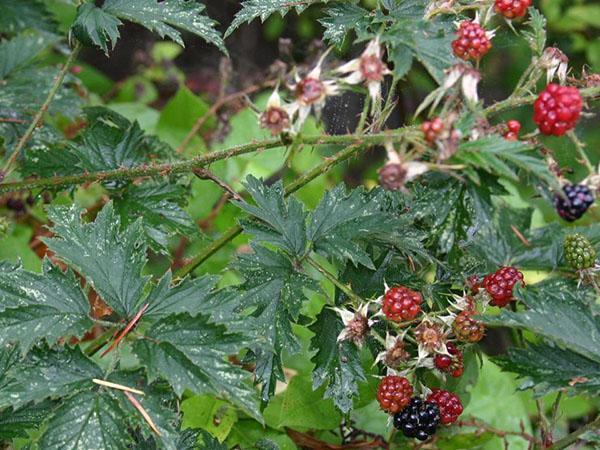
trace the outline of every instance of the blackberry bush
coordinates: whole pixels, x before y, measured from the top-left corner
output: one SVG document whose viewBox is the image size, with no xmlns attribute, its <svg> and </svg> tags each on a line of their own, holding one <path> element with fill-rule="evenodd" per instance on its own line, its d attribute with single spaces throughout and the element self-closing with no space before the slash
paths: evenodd
<svg viewBox="0 0 600 450">
<path fill-rule="evenodd" d="M 595 123 L 600 90 L 593 57 L 593 22 L 558 21 L 557 17 L 594 17 L 586 2 L 563 2 L 559 15 L 544 2 L 491 0 L 477 2 L 393 0 L 243 0 L 226 5 L 198 0 L 0 0 L 0 393 L 0 449 L 104 449 L 489 448 L 591 448 L 600 422 L 597 409 L 600 363 L 599 286 L 597 261 L 600 223 L 594 201 L 600 191 Z M 569 41 L 569 26 L 577 33 L 577 53 L 570 58 L 553 44 Z M 579 411 L 562 411 L 565 397 L 576 396 Z"/>
</svg>

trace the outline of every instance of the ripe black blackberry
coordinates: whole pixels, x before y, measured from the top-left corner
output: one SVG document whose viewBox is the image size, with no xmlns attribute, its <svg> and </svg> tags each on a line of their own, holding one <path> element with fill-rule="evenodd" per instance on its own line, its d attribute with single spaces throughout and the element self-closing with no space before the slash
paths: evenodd
<svg viewBox="0 0 600 450">
<path fill-rule="evenodd" d="M 579 219 L 595 201 L 593 194 L 587 186 L 579 184 L 575 185 L 568 184 L 563 187 L 564 196 L 555 195 L 555 206 L 558 213 L 562 218 L 570 222 Z"/>
<path fill-rule="evenodd" d="M 439 407 L 435 403 L 423 400 L 417 397 L 413 397 L 408 406 L 398 413 L 394 415 L 393 422 L 395 427 L 401 431 L 406 437 L 415 438 L 421 441 L 425 441 L 435 433 L 440 421 L 440 412 Z"/>
</svg>

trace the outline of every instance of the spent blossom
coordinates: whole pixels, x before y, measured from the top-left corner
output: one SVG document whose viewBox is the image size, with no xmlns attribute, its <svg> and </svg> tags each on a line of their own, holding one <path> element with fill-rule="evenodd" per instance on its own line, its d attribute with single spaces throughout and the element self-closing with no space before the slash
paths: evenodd
<svg viewBox="0 0 600 450">
<path fill-rule="evenodd" d="M 260 116 L 259 120 L 261 128 L 268 128 L 273 136 L 280 134 L 281 132 L 289 130 L 290 126 L 291 112 L 292 109 L 289 104 L 283 104 L 277 88 L 276 88 L 268 99 L 265 111 Z"/>
<path fill-rule="evenodd" d="M 341 308 L 333 308 L 340 316 L 344 325 L 344 328 L 338 336 L 337 341 L 350 340 L 360 347 L 364 342 L 368 333 L 373 325 L 376 321 L 368 318 L 369 303 L 367 302 L 360 306 L 356 311 L 352 311 Z"/>
</svg>

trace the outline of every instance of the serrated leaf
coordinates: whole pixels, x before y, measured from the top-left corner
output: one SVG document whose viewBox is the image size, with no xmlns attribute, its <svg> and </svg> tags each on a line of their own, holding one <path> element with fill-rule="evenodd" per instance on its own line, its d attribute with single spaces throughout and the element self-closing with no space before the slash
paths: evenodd
<svg viewBox="0 0 600 450">
<path fill-rule="evenodd" d="M 369 195 L 362 189 L 354 189 L 347 195 L 344 185 L 338 185 L 337 187 L 325 193 L 321 201 L 312 213 L 307 232 L 308 238 L 314 245 L 314 249 L 319 253 L 332 258 L 343 261 L 349 260 L 355 265 L 360 264 L 373 269 L 373 264 L 369 256 L 358 242 L 379 233 L 389 233 L 390 229 L 394 226 L 392 217 L 382 211 L 384 198 L 384 191 L 378 191 L 373 195 Z"/>
<path fill-rule="evenodd" d="M 137 221 L 125 230 L 120 231 L 120 220 L 114 211 L 112 203 L 108 203 L 98 214 L 94 222 L 84 223 L 81 217 L 82 211 L 78 206 L 64 207 L 53 207 L 48 209 L 48 217 L 54 224 L 51 229 L 54 234 L 53 238 L 44 238 L 44 243 L 63 260 L 76 268 L 86 279 L 106 303 L 120 316 L 126 318 L 132 317 L 136 312 L 143 295 L 144 288 L 149 278 L 141 275 L 142 269 L 146 261 L 146 247 L 144 243 L 141 221 Z"/>
<path fill-rule="evenodd" d="M 248 176 L 244 185 L 257 205 L 239 201 L 235 203 L 238 207 L 260 220 L 263 223 L 249 222 L 244 222 L 244 229 L 249 233 L 254 235 L 257 241 L 264 242 L 277 246 L 292 256 L 299 256 L 304 254 L 307 245 L 306 232 L 306 215 L 301 204 L 293 198 L 286 202 L 284 195 L 283 184 L 279 182 L 271 186 L 267 186 L 263 182 L 252 176 Z"/>
<path fill-rule="evenodd" d="M 29 63 L 42 51 L 60 40 L 58 36 L 48 33 L 39 31 L 33 32 L 22 33 L 9 40 L 5 40 L 0 43 L 0 79 L 3 79 L 14 71 L 24 67 Z"/>
<path fill-rule="evenodd" d="M 20 357 L 19 350 L 17 346 L 13 345 L 6 345 L 0 348 L 0 389 L 8 381 L 8 377 L 9 371 L 18 361 Z"/>
<path fill-rule="evenodd" d="M 325 2 L 328 0 L 308 0 L 301 2 L 291 2 L 288 0 L 246 0 L 241 3 L 241 9 L 237 12 L 233 21 L 226 31 L 224 36 L 227 37 L 240 26 L 245 23 L 249 23 L 258 18 L 263 22 L 270 16 L 275 13 L 279 13 L 283 18 L 293 7 L 300 14 L 305 8 L 311 4 Z"/>
<path fill-rule="evenodd" d="M 349 31 L 362 32 L 366 31 L 370 23 L 369 15 L 369 11 L 351 2 L 345 2 L 343 3 L 335 4 L 326 9 L 326 16 L 318 20 L 325 29 L 323 33 L 323 39 L 334 45 L 340 46 L 343 42 L 345 37 Z"/>
<path fill-rule="evenodd" d="M 162 37 L 167 36 L 181 46 L 185 46 L 180 33 L 176 28 L 182 29 L 198 36 L 217 47 L 226 54 L 226 50 L 221 35 L 215 28 L 216 22 L 203 14 L 205 6 L 193 0 L 165 0 L 161 2 L 154 0 L 106 0 L 102 7 L 104 11 L 117 17 L 137 23 L 158 34 Z"/>
<path fill-rule="evenodd" d="M 60 397 L 80 391 L 89 389 L 93 386 L 92 378 L 103 378 L 103 372 L 95 363 L 82 354 L 81 349 L 65 347 L 55 351 L 50 351 L 46 346 L 30 351 L 25 360 L 14 366 L 8 372 L 8 382 L 0 386 L 0 408 L 10 406 L 17 408 L 31 401 L 40 401 L 50 397 Z"/>
<path fill-rule="evenodd" d="M 324 393 L 325 398 L 331 398 L 335 404 L 343 413 L 347 413 L 352 409 L 353 399 L 358 392 L 358 382 L 367 380 L 361 364 L 359 352 L 356 346 L 348 341 L 337 342 L 337 338 L 343 327 L 336 313 L 328 308 L 324 308 L 319 315 L 315 323 L 309 329 L 316 334 L 311 341 L 311 349 L 318 350 L 311 360 L 316 364 L 313 373 L 313 388 L 316 389 L 324 385 L 328 386 Z"/>
<path fill-rule="evenodd" d="M 515 373 L 530 380 L 521 387 L 526 388 L 535 387 L 536 393 L 540 395 L 559 390 L 566 390 L 594 395 L 600 391 L 600 363 L 587 358 L 571 351 L 563 349 L 549 343 L 533 344 L 526 348 L 510 348 L 507 357 L 497 359 L 495 362 L 505 370 Z"/>
<path fill-rule="evenodd" d="M 529 20 L 528 19 L 527 24 L 531 30 L 524 30 L 523 34 L 526 39 L 527 40 L 532 51 L 537 56 L 541 56 L 546 46 L 546 18 L 534 7 L 528 8 Z"/>
<path fill-rule="evenodd" d="M 77 16 L 72 26 L 73 32 L 79 41 L 86 45 L 90 46 L 95 45 L 99 47 L 108 55 L 109 45 L 112 51 L 120 35 L 118 28 L 122 23 L 117 17 L 96 6 L 92 3 L 85 3 L 80 5 L 77 11 Z"/>
<path fill-rule="evenodd" d="M 203 312 L 206 299 L 217 282 L 217 277 L 209 276 L 204 276 L 192 279 L 185 279 L 172 286 L 172 275 L 169 270 L 152 289 L 145 301 L 150 305 L 143 316 L 148 319 L 157 319 L 165 317 L 171 314 L 186 312 L 193 316 L 195 316 Z"/>
<path fill-rule="evenodd" d="M 45 338 L 51 345 L 63 337 L 73 336 L 80 337 L 94 324 L 89 316 L 89 303 L 73 273 L 69 271 L 65 273 L 49 261 L 44 260 L 42 275 L 4 264 L 0 265 L 0 346 L 10 342 L 18 343 L 24 354 L 40 339 Z"/>
<path fill-rule="evenodd" d="M 42 1 L 38 0 L 3 0 L 0 3 L 0 29 L 4 33 L 17 33 L 26 29 L 34 29 L 47 31 L 51 32 L 55 31 L 56 25 L 50 13 Z"/>
<path fill-rule="evenodd" d="M 53 401 L 45 401 L 38 404 L 32 404 L 14 411 L 10 408 L 0 412 L 0 440 L 6 439 L 23 438 L 29 437 L 25 430 L 30 429 L 38 428 L 41 423 L 46 419 L 56 405 Z"/>
<path fill-rule="evenodd" d="M 518 168 L 538 179 L 555 189 L 560 191 L 560 187 L 556 178 L 550 171 L 544 160 L 531 154 L 532 147 L 525 141 L 510 141 L 494 134 L 477 140 L 462 143 L 453 158 L 459 161 L 485 170 L 491 173 L 511 179 L 519 182 L 519 177 L 513 168 Z"/>
<path fill-rule="evenodd" d="M 198 228 L 192 218 L 180 205 L 186 198 L 186 189 L 181 185 L 174 183 L 146 183 L 138 185 L 131 185 L 125 191 L 122 197 L 115 199 L 115 208 L 121 216 L 124 226 L 128 226 L 140 217 L 143 217 L 143 226 L 152 248 L 158 252 L 168 254 L 168 246 L 174 234 L 181 234 L 191 239 L 198 234 Z"/>
<path fill-rule="evenodd" d="M 208 395 L 203 395 L 189 397 L 181 403 L 182 421 L 182 428 L 200 428 L 205 430 L 222 442 L 229 434 L 233 426 L 238 419 L 237 413 L 233 406 L 224 401 Z"/>
<path fill-rule="evenodd" d="M 227 357 L 238 352 L 248 342 L 240 335 L 227 333 L 225 327 L 209 323 L 207 318 L 203 316 L 192 317 L 184 314 L 175 316 L 171 315 L 154 324 L 145 336 L 150 340 L 138 340 L 134 345 L 133 350 L 148 369 L 150 381 L 162 377 L 168 381 L 180 397 L 187 388 L 196 393 L 209 393 L 222 396 L 240 407 L 258 420 L 262 419 L 257 407 L 256 393 L 249 382 L 247 373 L 227 362 Z"/>
<path fill-rule="evenodd" d="M 516 297 L 525 303 L 527 309 L 522 312 L 515 312 L 504 310 L 497 316 L 492 317 L 488 316 L 483 317 L 483 321 L 490 325 L 524 329 L 529 330 L 589 359 L 600 362 L 600 321 L 592 313 L 590 305 L 594 300 L 593 290 L 577 288 L 577 283 L 559 279 L 548 279 L 540 283 L 517 290 Z"/>
<path fill-rule="evenodd" d="M 99 448 L 109 450 L 121 450 L 128 447 L 132 440 L 127 428 L 128 418 L 116 400 L 105 394 L 87 391 L 78 394 L 70 398 L 61 405 L 47 423 L 47 428 L 40 440 L 40 448 L 51 450 L 67 450 L 92 449 Z"/>
</svg>

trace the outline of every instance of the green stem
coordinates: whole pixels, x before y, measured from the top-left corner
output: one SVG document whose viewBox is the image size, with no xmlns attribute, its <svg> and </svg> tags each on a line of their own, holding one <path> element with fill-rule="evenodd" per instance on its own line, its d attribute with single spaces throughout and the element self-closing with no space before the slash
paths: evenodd
<svg viewBox="0 0 600 450">
<path fill-rule="evenodd" d="M 361 134 L 364 132 L 365 125 L 368 115 L 371 102 L 371 97 L 367 94 L 365 97 L 363 109 L 360 116 L 359 121 L 356 128 L 356 133 Z"/>
<path fill-rule="evenodd" d="M 600 414 L 595 420 L 580 428 L 557 441 L 551 446 L 546 450 L 558 450 L 566 448 L 578 440 L 579 436 L 586 433 L 590 431 L 596 431 L 600 429 Z"/>
<path fill-rule="evenodd" d="M 593 166 L 588 156 L 585 151 L 585 145 L 578 138 L 573 129 L 567 133 L 568 136 L 575 146 L 577 151 L 581 158 L 580 163 L 584 165 L 587 169 L 589 174 L 593 174 L 595 171 Z"/>
<path fill-rule="evenodd" d="M 163 176 L 190 172 L 197 168 L 203 167 L 217 161 L 257 151 L 279 147 L 283 148 L 284 144 L 278 138 L 254 142 L 204 154 L 188 160 L 162 164 L 145 164 L 132 167 L 104 171 L 85 173 L 77 175 L 61 176 L 9 182 L 0 184 L 0 194 L 4 193 L 37 188 L 48 188 L 81 184 L 90 182 L 116 180 L 128 180 L 142 177 Z M 396 141 L 403 138 L 406 128 L 402 128 L 391 132 L 387 132 L 365 135 L 355 135 L 351 134 L 339 135 L 319 135 L 299 137 L 303 145 L 342 145 L 359 144 L 372 145 L 381 144 L 387 140 Z"/>
<path fill-rule="evenodd" d="M 42 120 L 44 115 L 48 109 L 50 104 L 54 98 L 61 86 L 66 74 L 77 57 L 81 48 L 81 44 L 77 42 L 68 58 L 57 75 L 51 88 L 46 98 L 23 136 L 18 141 L 13 152 L 7 161 L 3 169 L 3 176 L 5 177 L 14 170 L 14 163 L 27 143 L 31 138 L 35 130 Z"/>
<path fill-rule="evenodd" d="M 326 269 L 311 257 L 307 257 L 305 260 L 322 275 L 343 293 L 352 301 L 354 307 L 358 308 L 361 303 L 363 303 L 363 299 L 355 293 L 347 286 L 338 280 L 336 276 L 332 274 Z"/>
</svg>

